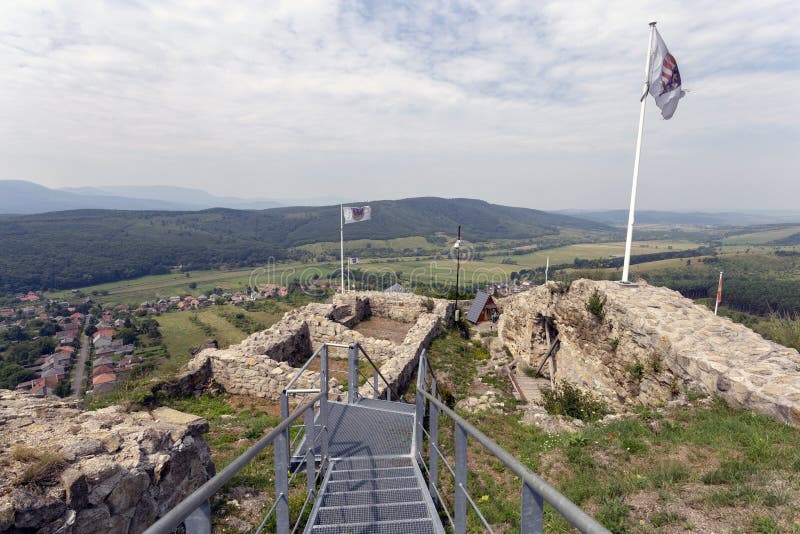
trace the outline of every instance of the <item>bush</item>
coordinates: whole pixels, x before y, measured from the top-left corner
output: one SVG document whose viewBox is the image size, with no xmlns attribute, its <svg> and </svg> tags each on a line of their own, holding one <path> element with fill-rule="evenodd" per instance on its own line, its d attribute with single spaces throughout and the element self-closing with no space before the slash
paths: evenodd
<svg viewBox="0 0 800 534">
<path fill-rule="evenodd" d="M 606 303 L 606 297 L 600 294 L 597 289 L 595 289 L 586 304 L 586 310 L 597 318 L 601 321 L 604 319 L 604 307 Z"/>
<path fill-rule="evenodd" d="M 644 366 L 638 361 L 631 364 L 626 365 L 625 368 L 632 380 L 637 382 L 641 381 L 644 375 Z"/>
<path fill-rule="evenodd" d="M 544 408 L 552 415 L 563 415 L 587 421 L 595 421 L 601 419 L 607 412 L 606 404 L 595 398 L 591 393 L 583 391 L 564 380 L 554 388 L 543 388 L 542 395 L 544 402 Z"/>
</svg>

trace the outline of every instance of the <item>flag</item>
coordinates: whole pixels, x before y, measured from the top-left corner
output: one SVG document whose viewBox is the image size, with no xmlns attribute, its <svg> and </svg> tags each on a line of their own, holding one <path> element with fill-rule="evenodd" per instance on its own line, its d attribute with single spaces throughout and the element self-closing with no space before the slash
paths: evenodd
<svg viewBox="0 0 800 534">
<path fill-rule="evenodd" d="M 649 92 L 654 97 L 656 104 L 661 110 L 664 119 L 669 119 L 673 116 L 679 101 L 685 94 L 681 87 L 681 78 L 677 63 L 674 57 L 668 50 L 657 29 L 654 28 L 655 40 L 649 77 Z"/>
<path fill-rule="evenodd" d="M 716 302 L 717 304 L 721 303 L 722 299 L 722 288 L 723 280 L 722 273 L 720 273 Z"/>
<path fill-rule="evenodd" d="M 352 223 L 364 221 L 371 219 L 371 210 L 370 206 L 364 206 L 362 207 L 343 207 L 343 214 L 345 223 Z"/>
<path fill-rule="evenodd" d="M 349 257 L 349 263 L 350 265 L 354 265 L 359 263 L 359 258 L 357 257 Z"/>
</svg>

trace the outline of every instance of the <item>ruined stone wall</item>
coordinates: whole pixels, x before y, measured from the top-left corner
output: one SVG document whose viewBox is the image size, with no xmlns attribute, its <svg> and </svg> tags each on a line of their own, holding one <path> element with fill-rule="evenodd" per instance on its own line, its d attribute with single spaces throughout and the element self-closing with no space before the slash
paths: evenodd
<svg viewBox="0 0 800 534">
<path fill-rule="evenodd" d="M 502 340 L 515 356 L 537 360 L 546 350 L 543 326 L 548 317 L 562 344 L 556 356 L 556 380 L 564 379 L 590 390 L 618 408 L 670 400 L 692 389 L 720 396 L 735 405 L 744 407 L 800 427 L 800 353 L 767 340 L 751 330 L 726 318 L 720 317 L 669 289 L 645 285 L 625 286 L 615 282 L 578 280 L 567 290 L 552 282 L 507 299 L 499 324 L 499 333 Z M 587 311 L 586 304 L 595 290 L 606 300 L 601 319 Z"/>
<path fill-rule="evenodd" d="M 208 423 L 201 418 L 162 407 L 152 412 L 125 412 L 117 406 L 86 413 L 78 402 L 36 398 L 0 389 L 0 532 L 57 532 L 66 534 L 119 533 L 139 533 L 214 475 L 209 449 L 202 436 L 208 429 Z M 49 460 L 48 469 L 36 479 L 30 481 L 31 471 Z"/>
<path fill-rule="evenodd" d="M 365 292 L 351 293 L 343 295 L 338 294 L 334 296 L 333 301 L 334 306 L 348 306 L 352 309 L 357 310 L 358 320 L 363 320 L 370 315 L 410 323 L 416 322 L 421 313 L 434 312 L 445 318 L 449 302 L 442 299 L 434 299 L 410 293 L 403 293 L 372 291 Z M 439 304 L 439 310 L 433 309 Z"/>
<path fill-rule="evenodd" d="M 366 292 L 335 296 L 332 304 L 312 304 L 286 313 L 280 321 L 265 331 L 255 333 L 236 345 L 223 349 L 205 349 L 191 360 L 185 372 L 174 381 L 159 388 L 165 391 L 184 391 L 193 384 L 207 384 L 211 379 L 229 392 L 277 400 L 286 384 L 296 373 L 295 367 L 302 365 L 318 346 L 326 342 L 352 344 L 358 341 L 374 361 L 381 366 L 381 371 L 393 385 L 396 391 L 405 390 L 413 375 L 419 354 L 452 318 L 452 304 L 446 301 L 407 294 L 387 294 L 379 292 Z M 387 340 L 366 337 L 334 319 L 349 322 L 355 317 L 361 320 L 369 317 L 371 312 L 380 316 L 413 323 L 401 346 Z M 318 388 L 319 374 L 307 370 L 298 380 L 296 388 Z M 332 356 L 346 357 L 345 351 L 337 351 Z"/>
</svg>

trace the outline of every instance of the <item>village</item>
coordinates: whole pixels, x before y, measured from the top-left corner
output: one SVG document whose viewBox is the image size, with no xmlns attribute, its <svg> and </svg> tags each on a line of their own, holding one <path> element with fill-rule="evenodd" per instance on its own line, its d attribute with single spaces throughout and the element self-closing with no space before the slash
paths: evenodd
<svg viewBox="0 0 800 534">
<path fill-rule="evenodd" d="M 289 290 L 286 286 L 264 284 L 251 291 L 227 291 L 218 289 L 207 294 L 177 295 L 152 301 L 146 301 L 135 307 L 123 304 L 106 307 L 96 301 L 97 295 L 78 297 L 69 301 L 48 299 L 36 292 L 15 295 L 12 305 L 0 308 L 0 363 L 5 387 L 41 396 L 79 397 L 85 394 L 96 395 L 111 392 L 130 372 L 154 368 L 153 358 L 164 354 L 165 349 L 160 346 L 158 323 L 150 318 L 167 313 L 194 311 L 217 305 L 243 305 L 248 302 L 287 297 Z"/>
</svg>

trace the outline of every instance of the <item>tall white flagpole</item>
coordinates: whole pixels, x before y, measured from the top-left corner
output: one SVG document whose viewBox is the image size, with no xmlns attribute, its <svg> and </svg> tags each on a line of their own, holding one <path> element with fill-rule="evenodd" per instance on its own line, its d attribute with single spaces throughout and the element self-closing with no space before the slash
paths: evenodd
<svg viewBox="0 0 800 534">
<path fill-rule="evenodd" d="M 640 116 L 639 120 L 633 176 L 626 241 L 623 271 L 622 278 L 622 283 L 629 283 L 629 276 L 630 258 L 632 243 L 632 237 L 637 186 L 642 137 L 646 103 L 649 87 L 649 81 L 651 66 L 651 61 L 653 38 L 656 22 L 649 22 L 650 30 L 645 72 L 645 78 L 642 98 L 641 96 Z"/>
<path fill-rule="evenodd" d="M 343 209 L 343 205 L 340 205 L 340 247 L 341 269 L 341 291 L 343 295 L 345 292 L 345 288 L 344 279 L 345 275 L 344 270 L 343 240 L 343 230 L 344 220 Z"/>
<path fill-rule="evenodd" d="M 545 284 L 546 284 L 548 280 L 549 262 L 549 255 L 547 258 L 545 272 Z"/>
</svg>

